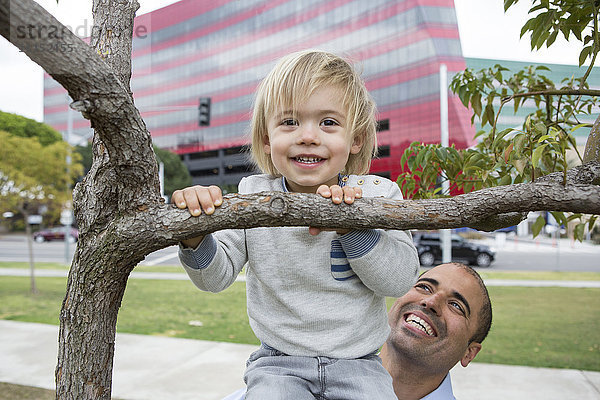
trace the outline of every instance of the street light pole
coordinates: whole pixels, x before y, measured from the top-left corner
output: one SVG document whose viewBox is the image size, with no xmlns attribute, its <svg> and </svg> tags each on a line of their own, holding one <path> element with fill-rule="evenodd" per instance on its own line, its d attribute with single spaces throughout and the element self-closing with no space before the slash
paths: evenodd
<svg viewBox="0 0 600 400">
<path fill-rule="evenodd" d="M 448 95 L 447 72 L 447 66 L 443 62 L 440 66 L 440 70 L 439 74 L 440 78 L 440 116 L 441 138 L 441 144 L 444 148 L 449 146 L 448 115 Z M 451 238 L 451 231 L 448 229 L 440 229 L 440 238 L 442 253 L 442 262 L 445 263 L 451 262 L 452 255 Z M 442 171 L 442 195 L 449 195 L 449 183 L 447 178 Z"/>
</svg>

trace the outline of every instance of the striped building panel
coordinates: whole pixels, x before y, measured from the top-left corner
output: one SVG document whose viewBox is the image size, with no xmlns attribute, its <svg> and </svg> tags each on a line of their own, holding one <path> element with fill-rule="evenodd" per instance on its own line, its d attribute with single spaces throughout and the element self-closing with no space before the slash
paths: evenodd
<svg viewBox="0 0 600 400">
<path fill-rule="evenodd" d="M 258 84 L 279 58 L 291 52 L 308 48 L 318 48 L 336 53 L 355 61 L 378 106 L 381 129 L 379 133 L 380 157 L 373 162 L 372 172 L 395 179 L 400 172 L 400 156 L 411 141 L 439 142 L 440 133 L 439 88 L 440 63 L 447 64 L 449 77 L 466 67 L 461 49 L 453 0 L 243 0 L 183 0 L 136 18 L 134 30 L 132 89 L 135 101 L 157 146 L 179 153 L 198 184 L 235 185 L 240 177 L 250 173 L 246 157 L 241 153 L 248 142 L 247 136 L 254 92 Z M 67 93 L 47 75 L 44 86 L 44 121 L 61 131 L 68 130 Z M 449 139 L 459 147 L 472 145 L 475 130 L 470 124 L 470 115 L 457 98 L 450 96 L 449 101 Z M 198 126 L 198 102 L 200 97 L 211 97 L 210 126 Z M 73 112 L 72 136 L 85 138 L 91 135 L 89 122 Z"/>
</svg>

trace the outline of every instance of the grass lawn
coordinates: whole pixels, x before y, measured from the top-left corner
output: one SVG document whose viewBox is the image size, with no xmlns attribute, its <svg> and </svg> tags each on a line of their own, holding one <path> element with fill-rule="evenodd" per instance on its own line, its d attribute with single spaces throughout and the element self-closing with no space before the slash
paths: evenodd
<svg viewBox="0 0 600 400">
<path fill-rule="evenodd" d="M 500 287 L 489 287 L 495 315 L 492 330 L 476 360 L 482 362 L 560 368 L 569 368 L 600 371 L 600 289 Z M 117 329 L 122 332 L 244 343 L 259 344 L 249 326 L 246 312 L 245 283 L 237 282 L 224 292 L 217 294 L 201 292 L 188 281 L 144 280 L 130 279 L 119 315 Z M 29 293 L 29 278 L 0 276 L 0 318 L 5 319 L 52 324 L 58 324 L 58 315 L 65 292 L 66 280 L 62 278 L 38 278 L 36 282 L 40 293 L 34 296 Z M 582 280 L 575 276 L 569 279 Z M 394 300 L 389 299 L 388 306 Z"/>
</svg>

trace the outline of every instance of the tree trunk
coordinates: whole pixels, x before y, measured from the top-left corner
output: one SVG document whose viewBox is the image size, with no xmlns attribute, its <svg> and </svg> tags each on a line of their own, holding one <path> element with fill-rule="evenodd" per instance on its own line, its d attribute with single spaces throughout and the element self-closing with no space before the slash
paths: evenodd
<svg viewBox="0 0 600 400">
<path fill-rule="evenodd" d="M 75 213 L 80 232 L 79 240 L 69 274 L 67 290 L 60 314 L 59 349 L 56 373 L 57 399 L 110 399 L 117 315 L 130 271 L 149 253 L 176 243 L 183 239 L 229 228 L 249 228 L 261 226 L 308 226 L 342 228 L 430 229 L 469 226 L 487 230 L 512 225 L 522 217 L 519 213 L 537 210 L 571 211 L 600 214 L 600 186 L 596 185 L 600 176 L 600 162 L 592 162 L 569 172 L 566 187 L 562 183 L 562 173 L 538 179 L 533 183 L 492 188 L 446 199 L 395 202 L 382 199 L 360 199 L 353 205 L 335 205 L 319 196 L 296 193 L 268 193 L 226 196 L 224 204 L 211 216 L 191 217 L 187 211 L 163 204 L 160 196 L 157 168 L 149 134 L 134 104 L 129 86 L 131 73 L 130 60 L 133 17 L 138 6 L 135 0 L 93 0 L 94 28 L 90 47 L 63 28 L 61 24 L 32 0 L 10 1 L 0 0 L 0 33 L 42 67 L 67 90 L 74 102 L 70 105 L 91 121 L 95 133 L 93 144 L 94 157 L 91 170 L 73 192 Z M 59 27 L 63 35 L 26 37 L 17 34 L 18 26 Z M 43 51 L 50 46 L 70 51 Z M 597 140 L 592 150 L 599 151 Z"/>
</svg>

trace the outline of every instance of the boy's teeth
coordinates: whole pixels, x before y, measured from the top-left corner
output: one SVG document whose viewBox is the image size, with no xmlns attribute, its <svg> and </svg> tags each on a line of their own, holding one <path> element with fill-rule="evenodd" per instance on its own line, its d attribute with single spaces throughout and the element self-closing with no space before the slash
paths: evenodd
<svg viewBox="0 0 600 400">
<path fill-rule="evenodd" d="M 296 157 L 296 159 L 298 162 L 307 163 L 314 163 L 318 162 L 322 160 L 321 158 L 311 157 Z"/>
</svg>

